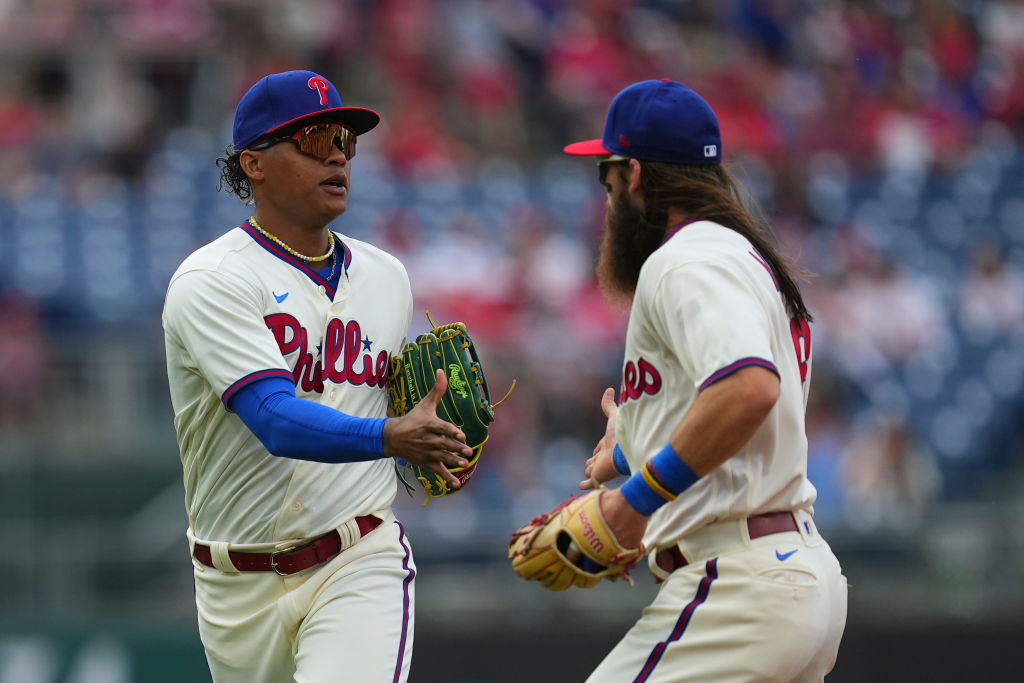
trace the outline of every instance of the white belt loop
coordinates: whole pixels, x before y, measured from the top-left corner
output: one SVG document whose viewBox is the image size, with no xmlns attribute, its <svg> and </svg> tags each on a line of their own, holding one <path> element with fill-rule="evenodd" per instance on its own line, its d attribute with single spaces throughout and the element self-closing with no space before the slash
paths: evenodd
<svg viewBox="0 0 1024 683">
<path fill-rule="evenodd" d="M 670 574 L 659 566 L 656 561 L 656 555 L 662 551 L 654 550 L 647 554 L 647 558 L 648 568 L 653 575 L 662 582 L 666 581 L 669 578 Z"/>
<path fill-rule="evenodd" d="M 810 546 L 820 545 L 823 541 L 817 530 L 811 514 L 805 510 L 794 510 L 794 518 L 796 522 L 798 530 L 806 544 Z"/>
<path fill-rule="evenodd" d="M 358 524 L 354 518 L 349 520 L 337 529 L 341 542 L 341 552 L 353 546 L 361 537 Z"/>
<path fill-rule="evenodd" d="M 229 544 L 226 542 L 210 542 L 209 545 L 211 553 L 211 559 L 215 567 L 222 572 L 226 573 L 235 574 L 241 573 L 233 564 L 229 556 Z"/>
</svg>

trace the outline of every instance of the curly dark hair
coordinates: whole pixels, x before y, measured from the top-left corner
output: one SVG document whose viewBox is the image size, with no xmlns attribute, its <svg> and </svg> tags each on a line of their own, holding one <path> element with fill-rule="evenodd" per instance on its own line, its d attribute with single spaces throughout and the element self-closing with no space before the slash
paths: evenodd
<svg viewBox="0 0 1024 683">
<path fill-rule="evenodd" d="M 215 163 L 219 167 L 221 172 L 217 187 L 217 191 L 225 191 L 230 194 L 236 195 L 243 203 L 248 204 L 252 203 L 252 189 L 247 176 L 242 169 L 240 163 L 240 157 L 241 151 L 235 151 L 232 145 L 225 147 L 225 156 L 217 158 Z"/>
</svg>

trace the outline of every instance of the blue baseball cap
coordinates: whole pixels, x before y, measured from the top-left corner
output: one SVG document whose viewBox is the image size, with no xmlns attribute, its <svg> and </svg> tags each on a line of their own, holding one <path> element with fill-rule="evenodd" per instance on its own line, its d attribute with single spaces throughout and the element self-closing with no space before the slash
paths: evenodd
<svg viewBox="0 0 1024 683">
<path fill-rule="evenodd" d="M 600 156 L 615 155 L 643 160 L 698 165 L 722 163 L 721 136 L 717 117 L 707 102 L 694 91 L 682 83 L 667 79 L 641 81 L 628 86 L 616 95 L 609 108 L 602 138 L 573 143 L 563 148 L 566 154 L 584 156 Z"/>
<path fill-rule="evenodd" d="M 357 107 L 345 107 L 335 86 L 324 77 L 311 71 L 298 70 L 267 75 L 254 84 L 241 99 L 236 109 L 233 128 L 233 146 L 236 151 L 243 149 L 265 135 L 299 122 L 315 123 L 324 122 L 341 123 L 352 129 L 358 136 L 376 127 L 380 120 L 379 114 L 369 109 Z"/>
</svg>

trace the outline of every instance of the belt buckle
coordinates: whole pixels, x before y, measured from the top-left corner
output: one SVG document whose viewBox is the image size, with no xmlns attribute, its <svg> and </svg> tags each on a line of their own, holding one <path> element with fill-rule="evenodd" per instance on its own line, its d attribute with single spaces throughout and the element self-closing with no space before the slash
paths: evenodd
<svg viewBox="0 0 1024 683">
<path fill-rule="evenodd" d="M 292 552 L 299 548 L 296 544 L 291 546 L 270 552 L 270 566 L 276 574 L 283 577 L 291 575 L 282 572 L 278 567 L 276 561 L 276 557 L 279 555 Z"/>
</svg>

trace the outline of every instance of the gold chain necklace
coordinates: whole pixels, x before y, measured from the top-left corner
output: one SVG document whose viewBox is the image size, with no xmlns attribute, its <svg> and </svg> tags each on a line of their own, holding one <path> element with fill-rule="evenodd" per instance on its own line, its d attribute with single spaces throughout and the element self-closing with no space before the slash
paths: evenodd
<svg viewBox="0 0 1024 683">
<path fill-rule="evenodd" d="M 331 266 L 330 274 L 327 278 L 328 283 L 333 280 L 335 274 L 337 263 L 339 259 L 336 253 L 333 253 L 333 249 L 334 243 L 333 234 L 329 232 L 332 235 L 331 240 L 332 251 Z"/>
<path fill-rule="evenodd" d="M 335 242 L 332 231 L 328 231 L 329 247 L 326 253 L 321 256 L 306 256 L 294 250 L 274 235 L 268 232 L 259 225 L 255 216 L 250 216 L 249 223 L 254 227 L 263 235 L 280 246 L 293 256 L 309 263 L 323 261 L 333 256 L 335 251 Z M 333 276 L 335 263 L 332 261 L 332 278 Z"/>
</svg>

